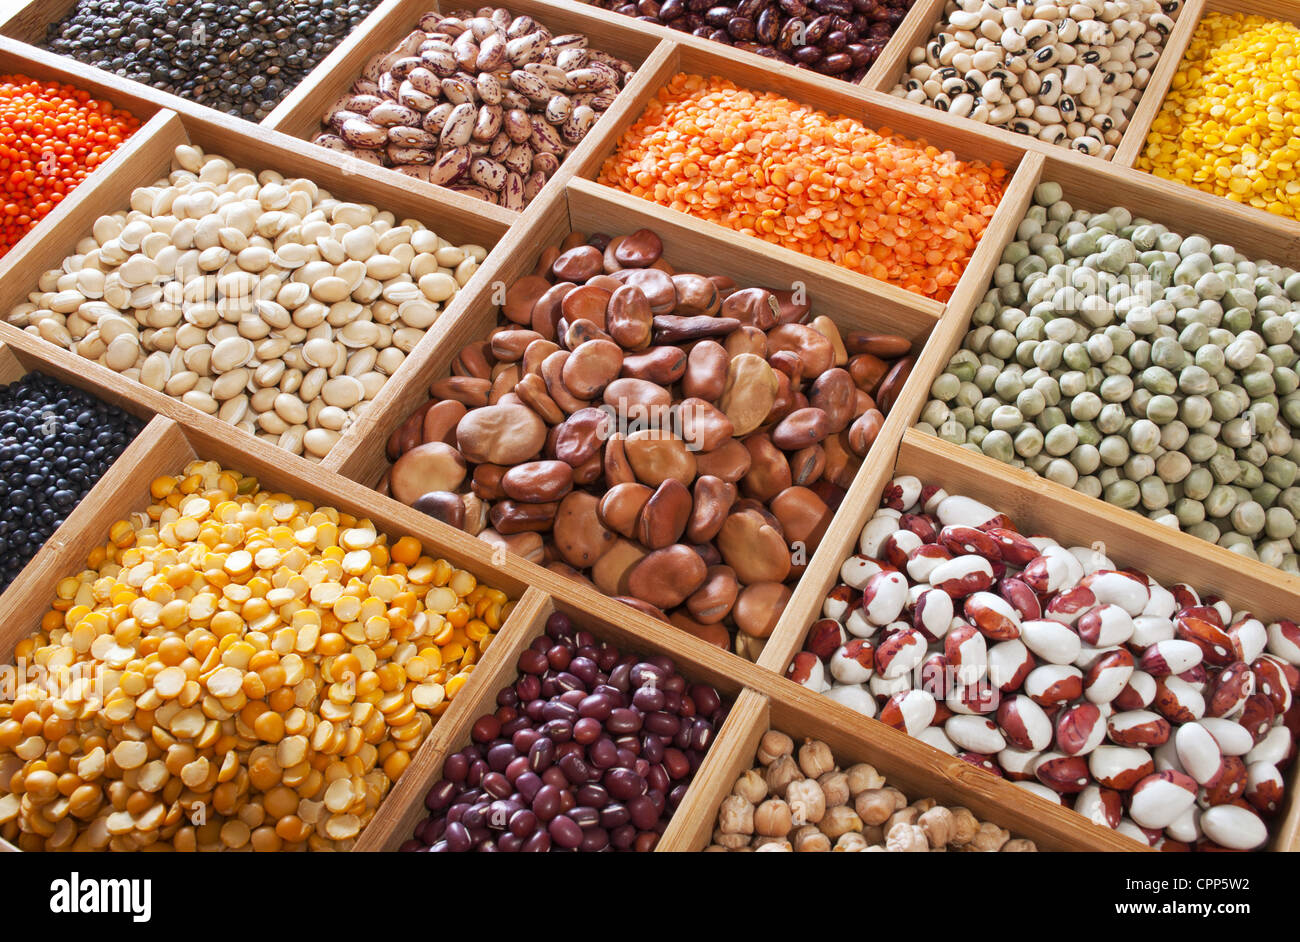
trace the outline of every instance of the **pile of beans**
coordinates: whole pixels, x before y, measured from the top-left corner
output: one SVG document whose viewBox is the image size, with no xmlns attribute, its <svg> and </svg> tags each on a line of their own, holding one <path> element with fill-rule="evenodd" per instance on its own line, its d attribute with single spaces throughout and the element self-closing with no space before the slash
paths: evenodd
<svg viewBox="0 0 1300 942">
<path fill-rule="evenodd" d="M 430 556 L 409 536 L 390 544 L 368 520 L 262 489 L 256 480 L 205 462 L 192 462 L 181 475 L 151 482 L 152 507 L 110 527 L 109 542 L 91 552 L 83 572 L 63 580 L 39 630 L 14 649 L 20 680 L 12 700 L 0 704 L 0 835 L 25 850 L 349 849 L 495 634 L 514 604 L 467 573 Z"/>
<path fill-rule="evenodd" d="M 1182 0 L 1086 0 L 1007 3 L 996 0 L 949 0 L 927 43 L 910 51 L 908 69 L 891 94 L 947 112 L 1107 159 L 1112 158 L 1171 31 Z"/>
<path fill-rule="evenodd" d="M 1300 182 L 1295 169 L 1300 156 L 1300 99 L 1294 80 L 1300 69 L 1300 27 L 1261 16 L 1208 12 L 1199 23 L 1167 97 L 1148 134 L 1145 151 L 1137 160 L 1137 168 L 1279 215 L 1300 218 Z"/>
<path fill-rule="evenodd" d="M 859 552 L 843 562 L 839 577 L 790 672 L 794 680 L 874 717 L 908 734 L 1111 828 L 1163 849 L 1256 849 L 1268 840 L 1267 820 L 1282 808 L 1283 770 L 1292 758 L 1300 725 L 1300 626 L 1285 620 L 1268 624 L 1184 583 L 1163 587 L 1137 569 L 1118 569 L 1102 547 L 1062 546 L 1049 537 L 1021 535 L 1007 516 L 975 500 L 903 475 L 885 486 L 881 507 L 860 533 Z"/>
<path fill-rule="evenodd" d="M 39 373 L 31 373 L 14 383 L 0 386 L 0 491 L 6 496 L 0 507 L 0 592 L 4 591 L 141 429 L 141 421 L 81 390 Z"/>
<path fill-rule="evenodd" d="M 378 0 L 296 0 L 291 4 L 262 0 L 178 0 L 77 0 L 70 12 L 47 29 L 46 49 L 247 120 L 259 121 L 378 5 Z"/>
<path fill-rule="evenodd" d="M 852 118 L 832 116 L 775 94 L 746 91 L 723 79 L 679 74 L 657 93 L 640 119 L 626 132 L 600 172 L 599 182 L 673 209 L 940 300 L 947 300 L 1002 197 L 1008 174 L 1000 164 L 961 160 L 953 154 L 867 126 Z"/>
<path fill-rule="evenodd" d="M 518 659 L 519 680 L 497 692 L 497 711 L 479 717 L 471 728 L 471 745 L 445 759 L 441 778 L 424 797 L 429 814 L 400 850 L 441 852 L 653 851 L 728 713 L 728 707 L 712 686 L 688 683 L 668 657 L 627 654 L 575 626 L 563 612 L 550 615 L 544 632 Z"/>
<path fill-rule="evenodd" d="M 73 86 L 35 80 L 22 75 L 0 75 L 0 258 L 5 254 L 140 126 L 134 116 Z"/>
<path fill-rule="evenodd" d="M 73 255 L 41 277 L 35 292 L 8 314 L 7 321 L 288 450 L 318 461 L 361 414 L 486 256 L 483 246 L 451 244 L 416 220 L 398 218 L 373 206 L 338 200 L 309 180 L 238 168 L 230 161 L 184 144 L 176 148 L 171 176 L 132 191 L 129 210 L 98 218 Z"/>
<path fill-rule="evenodd" d="M 856 331 L 843 336 L 828 316 L 815 316 L 805 292 L 740 288 L 729 278 L 677 272 L 663 260 L 663 242 L 649 229 L 628 236 L 574 235 L 545 251 L 535 271 L 513 283 L 504 293 L 503 320 L 487 340 L 463 348 L 448 377 L 431 384 L 432 398 L 392 433 L 387 448 L 394 465 L 381 487 L 403 502 L 606 593 L 725 649 L 736 626 L 735 650 L 756 660 L 813 551 L 913 367 L 907 338 Z"/>
<path fill-rule="evenodd" d="M 1044 183 L 1006 251 L 960 350 L 931 387 L 932 399 L 921 414 L 921 428 L 998 459 L 1029 468 L 1055 481 L 1268 564 L 1297 572 L 1299 493 L 1296 483 L 1300 446 L 1291 433 L 1300 423 L 1297 362 L 1300 357 L 1300 272 L 1247 257 L 1200 235 L 1183 236 L 1117 207 L 1100 214 L 1071 208 L 1055 183 Z"/>
<path fill-rule="evenodd" d="M 910 802 L 903 792 L 889 785 L 872 765 L 860 762 L 841 771 L 827 743 L 807 738 L 796 753 L 793 739 L 780 731 L 768 730 L 759 742 L 756 766 L 738 776 L 730 794 L 722 801 L 709 851 L 818 852 L 934 852 L 946 850 L 976 852 L 1035 852 L 1035 843 L 1024 839 L 1011 839 L 1009 832 L 990 822 L 980 822 L 966 807 L 946 808 L 928 797 Z"/>
<path fill-rule="evenodd" d="M 794 65 L 856 83 L 862 80 L 906 15 L 913 0 L 744 0 L 721 4 L 706 0 L 593 0 L 597 6 Z"/>
<path fill-rule="evenodd" d="M 417 28 L 390 50 L 373 58 L 350 92 L 333 103 L 321 119 L 326 132 L 315 137 L 316 143 L 516 211 L 524 209 L 553 175 L 566 155 L 580 143 L 634 72 L 630 63 L 590 47 L 583 34 L 554 35 L 530 16 L 516 16 L 504 8 L 485 8 L 475 13 L 466 9 L 448 16 L 426 13 Z"/>
</svg>

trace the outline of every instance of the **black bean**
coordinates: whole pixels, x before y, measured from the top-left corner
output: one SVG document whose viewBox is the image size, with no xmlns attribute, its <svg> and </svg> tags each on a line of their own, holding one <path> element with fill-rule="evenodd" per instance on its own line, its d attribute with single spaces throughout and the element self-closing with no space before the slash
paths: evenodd
<svg viewBox="0 0 1300 942">
<path fill-rule="evenodd" d="M 82 391 L 36 371 L 11 384 L 0 387 L 0 592 L 8 586 L 142 428 L 140 420 Z"/>
</svg>

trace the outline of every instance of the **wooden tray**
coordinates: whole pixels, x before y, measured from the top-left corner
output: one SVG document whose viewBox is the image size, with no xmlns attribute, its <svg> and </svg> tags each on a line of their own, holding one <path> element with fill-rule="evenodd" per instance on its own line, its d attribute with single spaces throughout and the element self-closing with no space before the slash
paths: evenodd
<svg viewBox="0 0 1300 942">
<path fill-rule="evenodd" d="M 890 476 L 906 472 L 1005 509 L 1020 523 L 1067 541 L 1104 541 L 1117 561 L 1140 561 L 1155 578 L 1183 580 L 1268 618 L 1294 617 L 1300 609 L 1300 579 L 910 429 L 928 398 L 930 385 L 955 352 L 1039 181 L 1057 181 L 1076 205 L 1100 210 L 1118 204 L 1185 233 L 1198 231 L 1255 256 L 1300 268 L 1300 224 L 1129 169 L 1204 9 L 1247 9 L 1295 20 L 1294 0 L 1189 0 L 1114 161 L 1101 161 L 889 96 L 911 46 L 928 34 L 944 0 L 918 0 L 865 80 L 855 86 L 571 0 L 520 0 L 510 6 L 556 29 L 586 32 L 593 44 L 637 63 L 637 76 L 524 213 L 513 213 L 311 145 L 320 112 L 355 79 L 366 59 L 404 34 L 436 3 L 387 0 L 258 126 L 38 49 L 46 26 L 71 7 L 69 0 L 33 0 L 0 25 L 0 70 L 71 82 L 134 112 L 145 126 L 0 262 L 0 312 L 25 299 L 41 272 L 60 263 L 98 215 L 122 207 L 129 189 L 158 177 L 176 144 L 188 140 L 248 166 L 312 177 L 331 192 L 420 219 L 448 237 L 492 247 L 491 253 L 357 423 L 320 464 L 287 455 L 270 444 L 19 329 L 0 322 L 0 382 L 39 368 L 150 421 L 147 427 L 0 599 L 0 660 L 40 622 L 60 577 L 75 572 L 115 519 L 147 502 L 147 482 L 198 455 L 241 469 L 293 494 L 367 516 L 389 535 L 404 534 L 518 599 L 514 611 L 359 839 L 356 849 L 393 849 L 409 836 L 445 757 L 468 742 L 469 727 L 515 675 L 515 659 L 556 609 L 627 650 L 668 653 L 688 677 L 715 684 L 735 705 L 658 848 L 695 851 L 708 845 L 718 807 L 768 727 L 828 741 L 841 762 L 870 761 L 913 798 L 927 796 L 966 807 L 1046 849 L 1143 850 L 1140 845 L 800 687 L 782 676 Z M 920 360 L 756 665 L 716 648 L 513 555 L 494 558 L 490 546 L 371 490 L 387 469 L 383 445 L 466 343 L 484 337 L 497 318 L 493 290 L 532 268 L 542 247 L 572 231 L 626 233 L 643 225 L 661 233 L 671 262 L 709 258 L 709 270 L 768 287 L 805 283 L 816 309 L 845 326 L 890 328 L 909 337 Z M 950 300 L 942 304 L 593 183 L 602 162 L 664 81 L 679 71 L 722 76 L 985 160 L 999 160 L 1013 171 L 1005 196 Z M 1300 804 L 1291 793 L 1271 839 L 1277 851 L 1300 847 Z"/>
</svg>

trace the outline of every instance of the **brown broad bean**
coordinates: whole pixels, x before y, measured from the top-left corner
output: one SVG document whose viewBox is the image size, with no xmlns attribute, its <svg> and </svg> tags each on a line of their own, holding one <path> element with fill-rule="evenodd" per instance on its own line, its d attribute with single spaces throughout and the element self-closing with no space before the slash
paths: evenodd
<svg viewBox="0 0 1300 942">
<path fill-rule="evenodd" d="M 529 461 L 515 466 L 506 471 L 501 480 L 501 488 L 510 499 L 529 503 L 545 503 L 558 501 L 573 489 L 574 469 L 568 463 L 558 460 Z"/>
<path fill-rule="evenodd" d="M 603 271 L 603 254 L 593 246 L 580 244 L 562 252 L 555 260 L 550 267 L 551 274 L 561 282 L 583 282 Z"/>
<path fill-rule="evenodd" d="M 566 496 L 560 503 L 554 519 L 553 535 L 555 547 L 563 560 L 576 568 L 583 569 L 590 568 L 607 552 L 611 549 L 618 537 L 602 525 L 598 513 L 599 499 L 585 491 L 574 491 Z"/>
<path fill-rule="evenodd" d="M 672 402 L 672 396 L 669 390 L 658 384 L 645 380 L 628 377 L 622 377 L 614 380 L 607 385 L 602 396 L 604 403 L 630 419 L 641 418 L 654 419 L 661 412 L 666 413 Z"/>
<path fill-rule="evenodd" d="M 761 501 L 767 501 L 792 485 L 792 475 L 789 463 L 782 451 L 775 446 L 768 434 L 756 433 L 743 440 L 751 459 L 750 468 L 741 480 L 740 484 L 746 495 Z"/>
<path fill-rule="evenodd" d="M 599 503 L 598 514 L 603 525 L 629 539 L 635 538 L 640 516 L 642 509 L 655 491 L 640 483 L 630 482 L 616 484 L 606 491 Z"/>
<path fill-rule="evenodd" d="M 739 629 L 751 637 L 764 639 L 770 636 L 791 596 L 791 589 L 781 582 L 758 582 L 747 585 L 739 594 L 734 604 L 733 615 Z"/>
<path fill-rule="evenodd" d="M 625 268 L 611 275 L 625 285 L 634 285 L 642 291 L 650 306 L 653 315 L 666 315 L 676 308 L 677 299 L 676 288 L 670 275 L 657 268 Z"/>
<path fill-rule="evenodd" d="M 712 452 L 732 438 L 734 433 L 734 427 L 728 416 L 706 400 L 692 397 L 682 400 L 677 407 L 677 417 L 682 437 L 692 452 Z"/>
<path fill-rule="evenodd" d="M 642 429 L 630 433 L 624 441 L 624 448 L 628 462 L 637 480 L 652 487 L 657 487 L 665 480 L 672 478 L 687 486 L 695 479 L 696 463 L 694 456 L 682 439 L 671 432 L 660 429 Z"/>
<path fill-rule="evenodd" d="M 561 377 L 567 389 L 578 399 L 590 400 L 598 396 L 610 382 L 618 376 L 623 362 L 623 353 L 620 347 L 610 340 L 590 340 L 580 344 L 562 366 Z"/>
<path fill-rule="evenodd" d="M 689 634 L 715 647 L 725 650 L 729 650 L 731 641 L 729 633 L 721 623 L 703 623 L 692 618 L 678 609 L 668 616 L 669 623 L 680 630 Z"/>
<path fill-rule="evenodd" d="M 710 475 L 731 483 L 739 482 L 749 470 L 752 464 L 752 458 L 744 443 L 733 438 L 714 451 L 698 453 L 696 457 L 698 476 Z"/>
<path fill-rule="evenodd" d="M 613 596 L 612 600 L 623 604 L 659 621 L 668 622 L 668 617 L 663 610 L 641 599 L 631 596 Z"/>
<path fill-rule="evenodd" d="M 627 586 L 630 594 L 664 610 L 678 606 L 704 583 L 707 576 L 707 566 L 694 550 L 680 543 L 652 551 L 636 564 L 627 575 Z"/>
<path fill-rule="evenodd" d="M 743 353 L 733 357 L 729 363 L 723 392 L 718 400 L 718 406 L 732 422 L 735 436 L 744 436 L 758 428 L 771 412 L 779 387 L 776 373 L 766 360 L 754 354 Z"/>
<path fill-rule="evenodd" d="M 412 508 L 458 529 L 463 529 L 466 521 L 466 507 L 460 495 L 450 491 L 437 490 L 422 495 L 411 503 Z"/>
<path fill-rule="evenodd" d="M 827 434 L 835 434 L 845 429 L 853 419 L 858 391 L 850 374 L 842 368 L 836 367 L 823 373 L 814 380 L 808 390 L 808 399 L 811 406 L 821 409 L 825 413 Z"/>
<path fill-rule="evenodd" d="M 663 254 L 663 244 L 659 236 L 651 230 L 643 228 L 627 236 L 611 242 L 609 250 L 613 252 L 613 256 L 620 266 L 627 268 L 647 268 L 659 261 Z"/>
<path fill-rule="evenodd" d="M 489 513 L 489 520 L 496 531 L 506 536 L 527 531 L 543 532 L 552 529 L 559 506 L 557 502 L 539 503 L 526 503 L 505 498 L 495 503 Z"/>
<path fill-rule="evenodd" d="M 828 433 L 828 423 L 826 414 L 822 409 L 814 407 L 806 407 L 793 410 L 780 420 L 770 433 L 772 444 L 784 451 L 796 451 L 818 443 L 824 439 Z"/>
<path fill-rule="evenodd" d="M 798 354 L 802 370 L 801 376 L 805 379 L 815 378 L 834 366 L 834 350 L 830 341 L 811 327 L 796 323 L 785 323 L 768 332 L 768 345 L 769 353 L 781 350 L 786 350 Z"/>
<path fill-rule="evenodd" d="M 606 328 L 612 338 L 626 351 L 638 351 L 647 349 L 652 341 L 653 312 L 644 292 L 636 285 L 620 284 L 610 296 L 606 309 Z"/>
<path fill-rule="evenodd" d="M 444 442 L 449 445 L 455 445 L 455 431 L 459 422 L 467 412 L 465 405 L 455 400 L 446 400 L 439 402 L 432 402 L 429 409 L 425 411 L 421 425 L 421 436 L 424 443 L 435 442 Z"/>
<path fill-rule="evenodd" d="M 716 536 L 716 543 L 725 563 L 734 570 L 739 581 L 746 585 L 758 582 L 783 582 L 789 574 L 791 562 L 784 536 L 760 514 L 749 510 L 729 514 Z"/>
<path fill-rule="evenodd" d="M 863 353 L 852 357 L 849 362 L 848 367 L 851 376 L 859 389 L 874 397 L 881 382 L 890 368 L 887 362 L 872 355 Z"/>
<path fill-rule="evenodd" d="M 530 327 L 545 339 L 556 340 L 558 323 L 562 317 L 562 304 L 567 295 L 577 287 L 576 283 L 565 281 L 552 286 L 538 298 L 532 309 Z"/>
<path fill-rule="evenodd" d="M 733 318 L 743 325 L 756 328 L 761 331 L 766 331 L 776 326 L 780 319 L 780 308 L 775 295 L 770 291 L 760 288 L 748 288 L 732 291 L 721 305 L 722 316 Z"/>
<path fill-rule="evenodd" d="M 556 342 L 542 338 L 538 334 L 538 338 L 530 343 L 525 349 L 522 361 L 523 374 L 534 374 L 541 375 L 542 365 L 550 355 L 561 350 Z"/>
<path fill-rule="evenodd" d="M 725 619 L 731 612 L 741 589 L 734 570 L 725 565 L 714 565 L 707 568 L 705 581 L 686 601 L 686 607 L 694 619 L 703 624 L 715 624 Z"/>
<path fill-rule="evenodd" d="M 606 314 L 611 294 L 609 290 L 584 284 L 566 295 L 561 304 L 561 316 L 571 324 L 578 320 L 588 320 L 602 331 L 606 329 Z"/>
<path fill-rule="evenodd" d="M 775 496 L 770 502 L 771 513 L 779 520 L 786 539 L 790 545 L 801 543 L 807 547 L 809 556 L 817 548 L 831 520 L 832 513 L 825 503 L 816 493 L 805 487 L 791 486 Z"/>
<path fill-rule="evenodd" d="M 565 420 L 565 413 L 549 394 L 545 380 L 537 373 L 527 373 L 519 378 L 514 391 L 520 400 L 540 416 L 548 425 L 555 425 Z"/>
<path fill-rule="evenodd" d="M 880 411 L 874 408 L 868 410 L 855 420 L 848 432 L 848 444 L 851 451 L 859 458 L 865 458 L 884 424 L 884 417 Z"/>
<path fill-rule="evenodd" d="M 528 531 L 511 534 L 503 534 L 491 528 L 482 530 L 477 538 L 495 547 L 514 553 L 531 562 L 540 563 L 544 555 L 544 543 L 540 532 Z"/>
<path fill-rule="evenodd" d="M 522 359 L 527 348 L 535 340 L 543 339 L 538 333 L 529 329 L 501 329 L 494 332 L 489 342 L 492 354 L 498 361 L 513 362 Z"/>
<path fill-rule="evenodd" d="M 691 512 L 685 533 L 692 543 L 708 543 L 716 536 L 737 498 L 737 486 L 712 475 L 702 475 L 695 479 Z"/>
<path fill-rule="evenodd" d="M 724 341 L 724 346 L 730 358 L 734 358 L 743 353 L 750 353 L 765 360 L 768 355 L 767 335 L 757 327 L 749 326 L 743 326 L 727 336 Z"/>
<path fill-rule="evenodd" d="M 718 313 L 721 303 L 717 287 L 708 279 L 696 274 L 685 273 L 673 275 L 672 279 L 677 296 L 676 312 L 681 315 L 694 316 L 712 316 Z"/>
<path fill-rule="evenodd" d="M 818 443 L 799 450 L 788 459 L 791 470 L 793 484 L 803 486 L 813 484 L 821 478 L 825 469 L 826 461 L 826 452 Z"/>
<path fill-rule="evenodd" d="M 897 335 L 862 331 L 854 331 L 844 335 L 844 344 L 850 355 L 868 354 L 875 357 L 893 359 L 907 355 L 911 349 L 911 342 L 905 338 Z"/>
<path fill-rule="evenodd" d="M 558 349 L 552 353 L 541 363 L 540 374 L 546 385 L 547 393 L 560 409 L 567 413 L 574 413 L 588 406 L 588 402 L 574 396 L 563 381 L 563 371 L 572 352 Z"/>
<path fill-rule="evenodd" d="M 490 347 L 488 342 L 481 342 L 468 345 L 464 347 L 453 361 L 451 369 L 453 375 L 466 376 L 482 379 L 490 379 L 492 373 L 488 358 L 490 354 Z"/>
<path fill-rule="evenodd" d="M 689 316 L 656 314 L 652 320 L 653 342 L 658 345 L 685 343 L 709 337 L 725 336 L 741 325 L 733 318 L 699 315 Z"/>
<path fill-rule="evenodd" d="M 470 408 L 485 406 L 491 387 L 490 379 L 461 376 L 450 376 L 430 383 L 430 395 L 436 399 L 450 399 L 458 401 Z"/>
<path fill-rule="evenodd" d="M 542 275 L 528 275 L 515 280 L 506 291 L 501 313 L 513 324 L 528 326 L 532 324 L 532 313 L 537 303 L 551 288 L 551 283 Z"/>
<path fill-rule="evenodd" d="M 606 412 L 594 407 L 587 407 L 577 410 L 555 429 L 555 457 L 575 468 L 582 465 L 598 454 L 608 433 L 610 418 Z"/>
<path fill-rule="evenodd" d="M 591 570 L 591 577 L 601 591 L 608 596 L 629 595 L 628 577 L 633 568 L 647 556 L 649 551 L 632 540 L 616 539 L 611 547 L 596 561 Z"/>
<path fill-rule="evenodd" d="M 481 464 L 474 469 L 471 486 L 472 492 L 483 500 L 497 500 L 506 496 L 501 483 L 505 474 L 508 469 L 499 465 Z"/>
<path fill-rule="evenodd" d="M 635 475 L 627 458 L 625 444 L 625 437 L 621 434 L 612 434 L 605 443 L 603 466 L 605 485 L 611 487 L 623 483 L 635 483 Z"/>
<path fill-rule="evenodd" d="M 500 404 L 473 409 L 461 418 L 457 426 L 457 440 L 460 451 L 466 460 L 478 463 L 513 465 L 528 460 L 540 452 L 546 440 L 546 426 L 538 414 L 525 405 Z"/>
<path fill-rule="evenodd" d="M 670 386 L 682 377 L 686 369 L 687 359 L 686 353 L 676 346 L 653 346 L 641 353 L 624 356 L 621 374 L 626 377 L 642 379 L 665 386 Z"/>
<path fill-rule="evenodd" d="M 417 445 L 404 453 L 392 467 L 389 477 L 389 487 L 394 498 L 409 505 L 424 494 L 435 491 L 455 491 L 462 484 L 467 472 L 466 460 L 457 449 L 441 441 Z"/>
<path fill-rule="evenodd" d="M 908 356 L 896 362 L 883 379 L 874 395 L 877 404 L 882 412 L 888 412 L 901 392 L 915 364 L 915 358 Z"/>
<path fill-rule="evenodd" d="M 681 381 L 681 387 L 684 396 L 712 402 L 720 397 L 725 387 L 727 368 L 730 358 L 725 347 L 716 341 L 707 339 L 695 344 L 688 355 L 686 369 Z"/>
<path fill-rule="evenodd" d="M 682 483 L 670 477 L 661 483 L 645 503 L 637 521 L 636 536 L 641 544 L 653 550 L 661 549 L 677 542 L 684 533 L 692 512 L 692 495 Z"/>
<path fill-rule="evenodd" d="M 562 318 L 558 325 L 559 339 L 563 347 L 571 351 L 575 350 L 584 343 L 595 340 L 600 340 L 613 343 L 609 335 L 593 321 L 583 318 L 571 320 Z"/>
</svg>

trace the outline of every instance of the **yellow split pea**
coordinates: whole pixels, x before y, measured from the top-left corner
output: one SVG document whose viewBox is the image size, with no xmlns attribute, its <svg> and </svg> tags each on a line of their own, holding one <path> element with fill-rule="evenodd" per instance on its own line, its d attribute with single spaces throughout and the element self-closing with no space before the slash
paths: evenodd
<svg viewBox="0 0 1300 942">
<path fill-rule="evenodd" d="M 30 666 L 10 702 L 0 703 L 0 835 L 25 850 L 349 849 L 493 638 L 513 605 L 501 591 L 479 584 L 471 574 L 424 554 L 418 541 L 405 536 L 390 545 L 370 521 L 261 489 L 256 480 L 207 462 L 193 462 L 180 475 L 151 482 L 152 507 L 110 527 L 108 543 L 92 550 L 82 573 L 61 580 L 39 631 L 17 645 L 14 658 Z"/>
<path fill-rule="evenodd" d="M 1300 27 L 1255 15 L 1207 13 L 1200 22 L 1136 164 L 1139 169 L 1282 216 L 1300 218 Z"/>
</svg>

